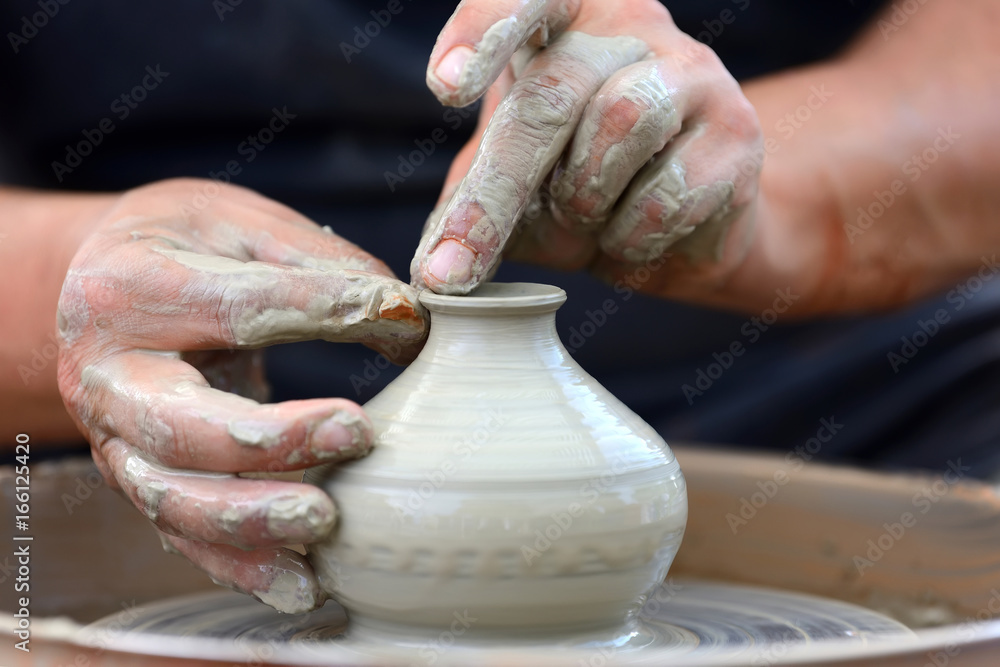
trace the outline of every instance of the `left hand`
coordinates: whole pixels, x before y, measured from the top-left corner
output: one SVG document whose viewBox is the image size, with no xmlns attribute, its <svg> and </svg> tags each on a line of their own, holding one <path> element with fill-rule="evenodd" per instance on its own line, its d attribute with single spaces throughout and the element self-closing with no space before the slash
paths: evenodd
<svg viewBox="0 0 1000 667">
<path fill-rule="evenodd" d="M 763 136 L 755 113 L 736 82 L 709 48 L 680 31 L 657 0 L 624 0 L 612 9 L 605 0 L 463 0 L 442 32 L 429 61 L 428 84 L 444 104 L 467 105 L 486 92 L 477 133 L 452 164 L 438 208 L 431 216 L 410 270 L 415 283 L 439 292 L 465 294 L 493 275 L 504 249 L 513 257 L 570 270 L 587 267 L 611 281 L 641 265 L 655 266 L 658 276 L 642 288 L 665 295 L 662 284 L 680 286 L 682 297 L 740 304 L 745 295 L 714 293 L 741 268 L 752 244 Z"/>
<path fill-rule="evenodd" d="M 239 474 L 292 471 L 362 456 L 373 446 L 372 426 L 359 405 L 337 397 L 265 403 L 268 391 L 259 350 L 272 344 L 316 339 L 364 343 L 401 362 L 413 359 L 423 342 L 428 322 L 413 290 L 373 256 L 293 210 L 244 188 L 194 179 L 172 179 L 129 190 L 95 213 L 68 269 L 58 303 L 59 385 L 67 410 L 91 444 L 94 460 L 110 487 L 122 492 L 156 527 L 167 550 L 179 552 L 221 584 L 246 593 L 286 613 L 300 613 L 321 606 L 326 597 L 308 560 L 287 547 L 325 539 L 337 516 L 331 499 L 318 487 L 287 481 L 242 478 Z"/>
</svg>

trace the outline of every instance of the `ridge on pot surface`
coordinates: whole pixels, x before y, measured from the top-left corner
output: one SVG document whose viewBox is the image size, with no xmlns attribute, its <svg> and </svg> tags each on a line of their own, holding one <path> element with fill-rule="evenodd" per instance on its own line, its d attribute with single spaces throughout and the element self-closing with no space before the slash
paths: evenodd
<svg viewBox="0 0 1000 667">
<path fill-rule="evenodd" d="M 367 458 L 331 468 L 310 470 L 306 479 L 324 488 L 338 504 L 340 523 L 328 541 L 310 546 L 310 556 L 324 588 L 347 608 L 356 626 L 399 634 L 447 628 L 460 621 L 468 635 L 554 635 L 571 632 L 623 629 L 636 614 L 647 594 L 662 582 L 680 543 L 687 517 L 686 487 L 676 459 L 656 432 L 592 378 L 569 355 L 556 336 L 555 311 L 566 298 L 561 288 L 528 284 L 487 284 L 471 296 L 459 297 L 422 293 L 421 300 L 431 313 L 431 334 L 417 360 L 365 407 L 377 433 L 375 447 Z"/>
</svg>

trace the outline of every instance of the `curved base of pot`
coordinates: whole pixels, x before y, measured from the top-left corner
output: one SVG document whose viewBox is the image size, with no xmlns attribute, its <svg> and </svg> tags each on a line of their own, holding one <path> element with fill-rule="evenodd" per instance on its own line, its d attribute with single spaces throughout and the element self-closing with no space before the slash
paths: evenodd
<svg viewBox="0 0 1000 667">
<path fill-rule="evenodd" d="M 416 648 L 427 645 L 457 645 L 481 650 L 500 645 L 587 647 L 626 648 L 637 649 L 657 642 L 657 630 L 651 627 L 641 618 L 610 628 L 606 626 L 590 627 L 577 625 L 557 627 L 541 627 L 521 626 L 508 628 L 484 627 L 477 625 L 477 619 L 469 609 L 454 612 L 453 621 L 440 627 L 393 624 L 349 612 L 344 637 L 359 644 L 378 646 L 391 645 Z"/>
</svg>

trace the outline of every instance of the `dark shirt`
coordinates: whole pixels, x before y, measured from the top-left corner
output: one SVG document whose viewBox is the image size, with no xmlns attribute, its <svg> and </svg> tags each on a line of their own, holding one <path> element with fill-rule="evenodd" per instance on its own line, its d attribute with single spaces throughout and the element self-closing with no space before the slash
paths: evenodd
<svg viewBox="0 0 1000 667">
<path fill-rule="evenodd" d="M 0 7 L 0 24 L 7 43 L 0 48 L 0 176 L 4 182 L 43 188 L 99 190 L 123 189 L 168 177 L 218 175 L 235 161 L 240 171 L 231 179 L 290 205 L 384 259 L 405 280 L 422 223 L 437 196 L 450 160 L 474 127 L 475 112 L 443 109 L 424 86 L 424 69 L 436 35 L 453 9 L 454 2 L 401 0 L 402 10 L 383 26 L 373 22 L 386 1 L 238 0 L 147 2 L 60 0 L 9 0 Z M 764 312 L 756 319 L 616 292 L 585 275 L 568 275 L 534 267 L 505 265 L 496 279 L 546 282 L 563 286 L 571 297 L 559 316 L 561 334 L 583 366 L 673 442 L 694 440 L 804 453 L 819 459 L 943 470 L 956 458 L 982 476 L 1000 466 L 994 445 L 1000 437 L 997 288 L 944 295 L 890 314 L 793 324 Z M 881 3 L 867 0 L 808 2 L 800 0 L 691 0 L 666 3 L 681 28 L 715 48 L 733 73 L 742 79 L 830 57 L 870 20 Z M 313 342 L 270 349 L 268 371 L 277 399 L 339 395 L 364 402 L 394 375 L 370 370 L 375 354 L 359 346 Z M 277 112 L 287 119 L 287 125 L 260 149 L 249 142 Z M 400 165 L 436 131 L 447 138 L 410 170 Z M 949 317 L 933 334 L 920 332 L 941 308 Z M 609 298 L 615 304 L 604 325 L 598 312 Z M 728 357 L 736 342 L 742 354 Z"/>
</svg>

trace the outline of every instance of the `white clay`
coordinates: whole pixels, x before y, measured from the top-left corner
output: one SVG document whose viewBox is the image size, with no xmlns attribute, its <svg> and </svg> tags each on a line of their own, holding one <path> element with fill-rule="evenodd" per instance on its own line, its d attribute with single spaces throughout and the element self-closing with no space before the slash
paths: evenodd
<svg viewBox="0 0 1000 667">
<path fill-rule="evenodd" d="M 230 326 L 233 339 L 238 346 L 259 347 L 310 336 L 331 340 L 348 338 L 388 340 L 395 336 L 415 339 L 412 323 L 401 321 L 390 315 L 397 311 L 413 311 L 416 307 L 416 292 L 409 286 L 389 277 L 371 273 L 346 271 L 336 278 L 340 288 L 330 294 L 314 294 L 300 307 L 271 308 L 266 302 L 269 291 L 274 289 L 278 275 L 276 267 L 260 262 L 246 262 L 226 257 L 210 256 L 164 248 L 155 248 L 156 252 L 184 266 L 212 277 L 226 276 L 228 301 L 233 304 L 224 325 Z M 307 292 L 310 286 L 308 272 L 287 280 L 289 287 Z M 288 295 L 278 294 L 276 300 L 287 304 Z M 191 285 L 192 298 L 198 296 L 199 286 Z"/>
<path fill-rule="evenodd" d="M 545 57 L 559 67 L 559 78 L 539 83 L 530 75 L 518 81 L 499 106 L 485 132 L 467 175 L 438 218 L 430 222 L 416 252 L 411 268 L 411 275 L 420 277 L 420 264 L 443 237 L 445 223 L 459 207 L 478 206 L 485 212 L 466 237 L 495 249 L 509 236 L 516 222 L 520 220 L 529 199 L 524 184 L 539 183 L 550 172 L 575 131 L 588 101 L 606 79 L 620 69 L 644 58 L 650 50 L 642 40 L 627 36 L 599 37 L 571 31 L 563 34 L 544 51 Z M 470 281 L 437 284 L 434 290 L 448 294 L 465 294 L 491 276 L 500 258 L 497 253 L 490 264 L 477 254 Z"/>
<path fill-rule="evenodd" d="M 286 570 L 276 576 L 267 590 L 255 590 L 251 592 L 255 598 L 281 612 L 288 613 L 298 613 L 303 609 L 309 609 L 315 606 L 311 592 L 311 587 L 306 584 L 301 576 L 292 571 Z"/>
<path fill-rule="evenodd" d="M 429 67 L 426 76 L 427 85 L 441 101 L 452 106 L 466 106 L 476 100 L 499 74 L 515 52 L 537 33 L 539 43 L 544 44 L 548 41 L 549 29 L 547 14 L 550 10 L 548 0 L 524 0 L 516 15 L 499 20 L 487 29 L 466 63 L 459 77 L 458 87 L 454 90 L 438 79 L 435 71 Z M 567 17 L 560 17 L 559 22 L 563 22 Z M 447 25 L 442 34 L 448 32 Z"/>
<path fill-rule="evenodd" d="M 331 539 L 308 547 L 322 586 L 347 607 L 354 622 L 368 628 L 445 627 L 456 610 L 468 609 L 477 620 L 470 633 L 555 633 L 590 629 L 619 630 L 641 608 L 643 596 L 662 581 L 681 540 L 687 511 L 684 481 L 674 456 L 655 432 L 578 367 L 555 337 L 554 312 L 566 297 L 561 289 L 538 285 L 486 285 L 471 297 L 440 296 L 425 290 L 420 297 L 432 312 L 431 335 L 416 362 L 364 407 L 374 426 L 377 441 L 369 457 L 330 468 L 314 469 L 305 478 L 330 492 L 342 516 Z"/>
<path fill-rule="evenodd" d="M 320 534 L 333 524 L 334 517 L 327 513 L 317 511 L 315 504 L 311 502 L 305 502 L 296 495 L 272 500 L 266 506 L 266 520 L 269 534 L 279 538 L 288 537 L 284 529 L 290 525 L 300 526 L 305 525 L 309 526 L 313 534 Z"/>
<path fill-rule="evenodd" d="M 640 62 L 626 68 L 611 78 L 613 94 L 633 103 L 639 110 L 639 118 L 622 141 L 608 147 L 602 159 L 599 171 L 591 177 L 578 193 L 572 182 L 587 165 L 595 150 L 595 140 L 607 118 L 599 114 L 588 114 L 580 125 L 573 139 L 573 144 L 567 165 L 552 188 L 558 202 L 564 206 L 575 193 L 584 198 L 597 197 L 601 201 L 589 216 L 581 216 L 581 222 L 603 222 L 615 201 L 612 196 L 624 190 L 640 167 L 664 147 L 668 138 L 680 128 L 680 117 L 671 100 L 671 92 L 666 86 L 655 62 Z M 598 96 L 590 103 L 599 105 L 604 101 Z"/>
<path fill-rule="evenodd" d="M 719 181 L 710 186 L 687 187 L 685 166 L 680 161 L 667 155 L 641 172 L 618 206 L 619 213 L 613 217 L 601 239 L 601 246 L 604 251 L 616 255 L 621 254 L 628 262 L 641 263 L 662 255 L 669 248 L 683 253 L 693 260 L 711 259 L 717 261 L 721 259 L 726 233 L 733 218 L 729 205 L 736 189 L 731 181 Z M 646 233 L 638 242 L 631 245 L 627 242 L 644 221 L 638 203 L 649 197 L 660 204 L 663 212 L 659 218 L 663 230 Z M 709 211 L 707 220 L 692 214 L 699 212 Z"/>
</svg>

